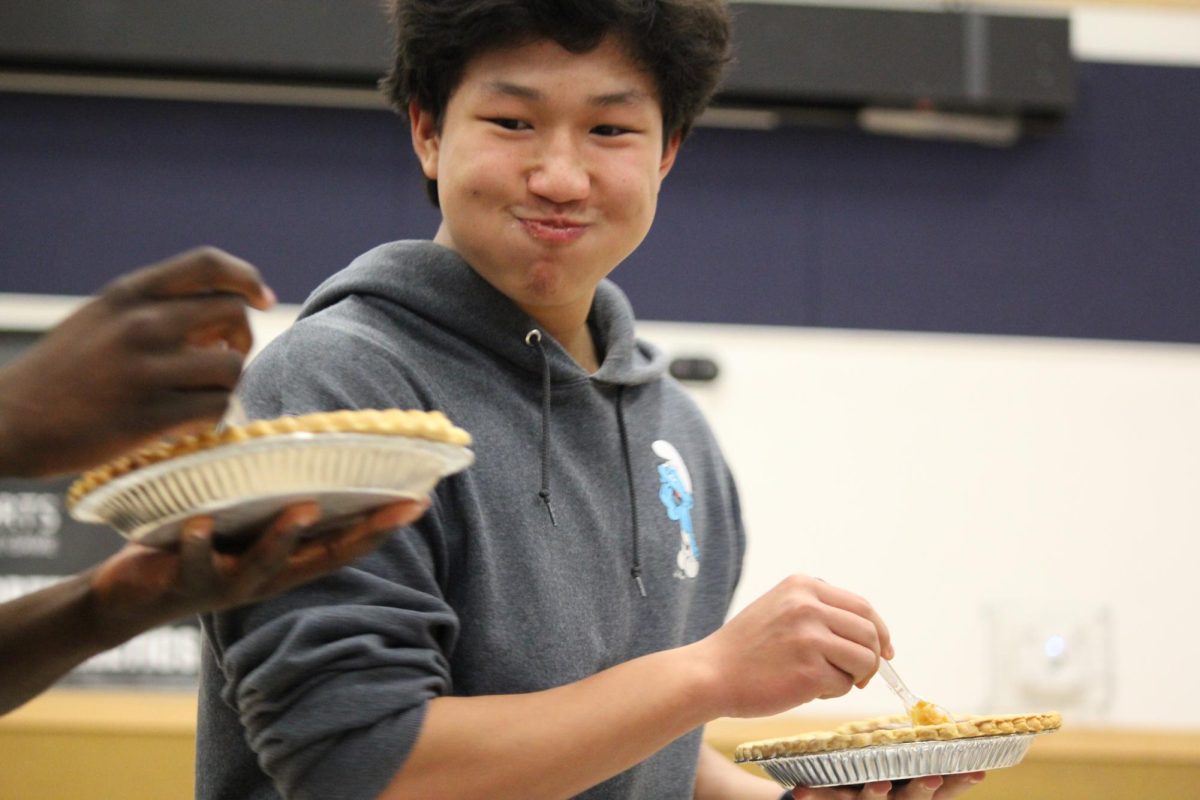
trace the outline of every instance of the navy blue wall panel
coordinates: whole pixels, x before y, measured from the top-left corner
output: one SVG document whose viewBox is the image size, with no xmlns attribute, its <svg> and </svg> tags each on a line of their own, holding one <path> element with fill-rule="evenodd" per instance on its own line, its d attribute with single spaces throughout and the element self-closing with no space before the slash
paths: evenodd
<svg viewBox="0 0 1200 800">
<path fill-rule="evenodd" d="M 1066 336 L 1200 342 L 1200 157 L 1200 69 L 1081 63 L 1079 107 L 1056 134 L 1001 151 L 962 144 L 915 142 L 837 130 L 785 129 L 768 132 L 698 128 L 666 184 L 656 225 L 644 245 L 615 275 L 646 319 Z M 379 241 L 432 235 L 438 216 L 427 204 L 403 121 L 388 112 L 0 94 L 0 291 L 84 294 L 128 268 L 201 243 L 215 244 L 256 262 L 284 300 L 297 302 L 324 277 Z"/>
<path fill-rule="evenodd" d="M 1200 69 L 1081 64 L 1079 107 L 1054 135 L 1006 149 L 884 138 L 832 130 L 786 130 L 764 133 L 701 130 L 668 181 L 656 230 L 618 275 L 644 317 L 868 328 L 1186 341 L 1200 342 Z M 671 264 L 668 275 L 654 264 Z"/>
<path fill-rule="evenodd" d="M 437 217 L 424 198 L 405 126 L 390 112 L 290 108 L 103 99 L 0 95 L 0 291 L 89 293 L 121 270 L 200 244 L 219 245 L 258 264 L 283 299 L 297 301 L 324 276 L 372 244 L 402 235 L 432 235 Z"/>
</svg>

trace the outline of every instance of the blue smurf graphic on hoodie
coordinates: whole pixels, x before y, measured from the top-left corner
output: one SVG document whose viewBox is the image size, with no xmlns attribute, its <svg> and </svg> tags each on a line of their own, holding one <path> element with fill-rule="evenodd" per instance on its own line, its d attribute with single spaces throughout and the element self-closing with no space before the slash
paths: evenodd
<svg viewBox="0 0 1200 800">
<path fill-rule="evenodd" d="M 665 461 L 657 466 L 660 479 L 659 497 L 665 508 L 670 519 L 679 522 L 681 543 L 676 559 L 677 567 L 675 577 L 682 579 L 695 578 L 699 571 L 699 549 L 693 528 L 691 513 L 694 503 L 692 481 L 687 467 L 677 449 L 666 440 L 656 440 L 652 446 L 653 452 Z"/>
</svg>

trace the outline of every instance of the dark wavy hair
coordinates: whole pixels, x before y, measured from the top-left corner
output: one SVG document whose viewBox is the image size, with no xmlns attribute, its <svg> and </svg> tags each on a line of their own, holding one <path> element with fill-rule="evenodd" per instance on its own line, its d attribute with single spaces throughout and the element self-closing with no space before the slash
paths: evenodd
<svg viewBox="0 0 1200 800">
<path fill-rule="evenodd" d="M 675 133 L 686 139 L 698 114 L 706 107 L 731 57 L 731 20 L 725 0 L 388 0 L 396 33 L 394 61 L 381 86 L 395 109 L 405 115 L 411 101 L 432 114 L 440 126 L 449 101 L 471 59 L 486 51 L 551 39 L 570 52 L 588 53 L 610 35 L 622 43 L 631 57 L 652 76 L 656 84 L 663 115 L 664 143 Z M 437 206 L 436 182 L 430 180 L 427 191 Z"/>
</svg>

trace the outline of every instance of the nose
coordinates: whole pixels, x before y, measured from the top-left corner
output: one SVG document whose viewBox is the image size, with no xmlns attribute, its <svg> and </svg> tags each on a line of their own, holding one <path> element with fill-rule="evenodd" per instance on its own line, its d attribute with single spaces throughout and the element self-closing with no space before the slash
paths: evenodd
<svg viewBox="0 0 1200 800">
<path fill-rule="evenodd" d="M 528 179 L 528 185 L 531 192 L 551 202 L 560 204 L 574 202 L 586 199 L 590 191 L 590 171 L 580 147 L 568 133 L 559 133 L 552 136 L 539 151 Z"/>
</svg>

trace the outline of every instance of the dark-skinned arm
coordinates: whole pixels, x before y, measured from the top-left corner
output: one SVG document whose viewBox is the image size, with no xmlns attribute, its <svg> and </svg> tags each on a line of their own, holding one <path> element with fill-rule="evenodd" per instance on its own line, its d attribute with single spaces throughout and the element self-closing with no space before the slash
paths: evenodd
<svg viewBox="0 0 1200 800">
<path fill-rule="evenodd" d="M 255 601 L 280 593 L 345 565 L 377 547 L 392 531 L 415 521 L 427 509 L 427 501 L 406 501 L 382 508 L 363 521 L 310 540 L 303 539 L 304 531 L 318 520 L 319 512 L 314 503 L 297 504 L 278 515 L 254 546 L 240 555 L 222 553 L 213 549 L 211 520 L 199 517 L 185 525 L 177 550 L 157 549 L 131 543 L 98 566 L 49 587 L 0 605 L 0 714 L 9 712 L 45 689 L 82 662 L 159 625 L 209 611 L 220 610 Z"/>
</svg>

